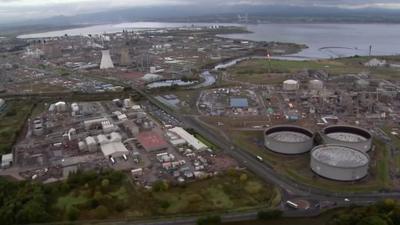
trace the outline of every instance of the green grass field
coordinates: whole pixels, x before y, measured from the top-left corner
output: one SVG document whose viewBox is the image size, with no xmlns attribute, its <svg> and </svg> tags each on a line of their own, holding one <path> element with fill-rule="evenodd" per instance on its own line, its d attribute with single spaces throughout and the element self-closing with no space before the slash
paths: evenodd
<svg viewBox="0 0 400 225">
<path fill-rule="evenodd" d="M 236 65 L 228 70 L 231 80 L 243 82 L 247 82 L 257 84 L 278 84 L 285 80 L 290 75 L 303 70 L 321 70 L 325 71 L 330 75 L 355 74 L 363 72 L 367 72 L 374 76 L 374 78 L 389 79 L 399 79 L 398 75 L 400 71 L 395 68 L 383 67 L 375 68 L 371 68 L 364 66 L 364 63 L 371 59 L 370 57 L 354 57 L 352 58 L 346 58 L 327 60 L 303 61 L 273 60 L 269 61 L 265 60 L 254 60 L 244 61 Z M 389 61 L 399 63 L 400 59 L 397 57 L 382 57 Z"/>
<path fill-rule="evenodd" d="M 32 102 L 26 101 L 8 101 L 5 108 L 0 114 L 0 154 L 9 153 L 20 131 L 23 127 L 30 114 L 33 109 L 34 105 Z"/>
</svg>

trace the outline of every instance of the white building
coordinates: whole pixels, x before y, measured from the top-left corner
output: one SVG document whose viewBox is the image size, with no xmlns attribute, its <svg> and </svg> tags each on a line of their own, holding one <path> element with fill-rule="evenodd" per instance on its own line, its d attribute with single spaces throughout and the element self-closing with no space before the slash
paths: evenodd
<svg viewBox="0 0 400 225">
<path fill-rule="evenodd" d="M 114 68 L 114 65 L 111 58 L 110 54 L 110 50 L 102 50 L 104 51 L 100 51 L 102 52 L 102 56 L 101 60 L 100 69 L 110 69 Z"/>
<path fill-rule="evenodd" d="M 382 67 L 387 65 L 387 61 L 385 60 L 380 60 L 376 58 L 374 58 L 364 64 L 365 66 L 370 67 Z"/>
<path fill-rule="evenodd" d="M 6 154 L 2 155 L 1 160 L 1 168 L 3 168 L 3 169 L 11 167 L 13 160 L 13 155 L 11 152 L 10 154 Z"/>
<path fill-rule="evenodd" d="M 102 125 L 100 124 L 104 121 L 108 121 L 108 119 L 106 118 L 97 118 L 99 119 L 95 119 L 84 121 L 84 126 L 86 130 L 92 129 L 91 128 L 92 126 L 97 125 Z"/>
<path fill-rule="evenodd" d="M 125 146 L 121 141 L 122 139 L 121 135 L 118 133 L 114 132 L 108 135 L 98 135 L 97 138 L 102 152 L 106 158 L 112 157 L 114 158 L 121 157 L 124 155 L 128 155 L 129 153 L 128 149 Z"/>
<path fill-rule="evenodd" d="M 5 106 L 5 100 L 0 98 L 0 111 L 2 111 L 2 110 Z"/>
<path fill-rule="evenodd" d="M 115 129 L 114 123 L 113 125 L 109 120 L 106 120 L 101 122 L 103 132 L 106 133 L 110 133 L 114 131 L 115 131 L 116 127 Z"/>
<path fill-rule="evenodd" d="M 89 152 L 96 152 L 97 150 L 97 143 L 94 137 L 89 136 L 89 138 L 88 136 L 85 140 L 87 148 Z"/>
<path fill-rule="evenodd" d="M 171 129 L 168 130 L 176 134 L 180 137 L 187 142 L 187 144 L 193 148 L 198 151 L 206 150 L 208 147 L 192 135 L 182 128 L 180 127 L 175 127 Z"/>
<path fill-rule="evenodd" d="M 103 144 L 101 145 L 101 149 L 105 157 L 112 157 L 114 158 L 121 157 L 124 155 L 128 155 L 129 153 L 129 151 L 122 142 L 110 142 L 112 143 Z"/>
</svg>

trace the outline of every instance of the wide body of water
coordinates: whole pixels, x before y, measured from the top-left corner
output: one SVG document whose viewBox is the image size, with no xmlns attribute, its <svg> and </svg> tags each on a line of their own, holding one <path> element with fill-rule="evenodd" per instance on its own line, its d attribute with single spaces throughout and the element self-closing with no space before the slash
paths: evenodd
<svg viewBox="0 0 400 225">
<path fill-rule="evenodd" d="M 302 44 L 306 44 L 309 48 L 299 53 L 291 56 L 302 58 L 331 58 L 358 55 L 368 55 L 370 46 L 372 46 L 372 55 L 389 55 L 400 54 L 400 24 L 260 24 L 256 25 L 245 25 L 252 33 L 221 35 L 224 37 L 257 41 L 267 41 L 288 42 Z M 137 23 L 126 23 L 111 25 L 102 25 L 80 28 L 34 34 L 22 35 L 18 38 L 38 38 L 62 36 L 66 34 L 71 35 L 83 35 L 121 32 L 124 29 L 134 30 L 163 28 L 186 27 L 193 25 L 199 26 L 222 25 L 239 25 L 237 24 L 222 24 L 200 23 L 167 23 L 145 22 L 139 22 Z"/>
</svg>

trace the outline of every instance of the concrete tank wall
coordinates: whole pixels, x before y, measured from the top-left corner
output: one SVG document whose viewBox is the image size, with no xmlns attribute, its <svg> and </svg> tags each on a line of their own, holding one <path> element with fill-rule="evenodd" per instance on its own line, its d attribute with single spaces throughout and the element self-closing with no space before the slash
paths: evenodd
<svg viewBox="0 0 400 225">
<path fill-rule="evenodd" d="M 352 148 L 354 148 L 363 152 L 368 152 L 372 147 L 372 135 L 366 130 L 358 127 L 350 126 L 329 126 L 324 129 L 321 133 L 322 141 L 323 139 L 324 144 L 333 144 L 346 146 Z M 346 132 L 356 134 L 362 136 L 367 139 L 366 141 L 356 142 L 348 142 L 335 139 L 328 136 L 326 135 L 335 132 Z"/>
<path fill-rule="evenodd" d="M 295 126 L 277 126 L 267 129 L 264 133 L 264 139 L 265 147 L 272 151 L 277 153 L 294 155 L 295 154 L 300 154 L 308 152 L 313 148 L 314 144 L 314 134 L 310 131 L 301 127 Z M 301 142 L 283 142 L 270 137 L 267 135 L 277 132 L 282 132 L 280 131 L 298 132 L 302 134 L 306 135 L 310 138 L 308 140 Z"/>
<path fill-rule="evenodd" d="M 369 159 L 367 164 L 361 166 L 347 167 L 334 166 L 320 160 L 314 157 L 312 153 L 311 154 L 310 167 L 315 173 L 322 177 L 333 180 L 342 181 L 356 181 L 362 179 L 368 175 L 369 165 Z M 318 146 L 312 150 L 312 152 L 319 148 L 324 146 Z M 364 152 L 358 151 L 363 154 L 365 154 L 369 158 Z"/>
</svg>

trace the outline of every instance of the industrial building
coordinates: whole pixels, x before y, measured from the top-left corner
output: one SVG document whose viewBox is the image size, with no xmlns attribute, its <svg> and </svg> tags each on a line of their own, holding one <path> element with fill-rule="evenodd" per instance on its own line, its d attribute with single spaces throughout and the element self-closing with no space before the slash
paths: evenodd
<svg viewBox="0 0 400 225">
<path fill-rule="evenodd" d="M 324 87 L 324 83 L 320 80 L 311 80 L 310 79 L 309 84 L 308 86 L 310 90 L 319 91 L 321 91 Z"/>
<path fill-rule="evenodd" d="M 246 98 L 230 98 L 230 107 L 233 108 L 248 108 L 249 106 L 248 99 Z"/>
<path fill-rule="evenodd" d="M 104 135 L 102 134 L 97 136 L 98 143 L 100 144 L 100 147 L 103 154 L 106 158 L 112 157 L 114 158 L 121 157 L 124 155 L 128 155 L 129 151 L 128 150 L 122 142 L 122 138 L 120 134 L 115 132 L 112 133 L 108 135 Z"/>
<path fill-rule="evenodd" d="M 312 170 L 317 174 L 323 177 L 334 180 L 343 181 L 352 181 L 359 180 L 367 176 L 370 161 L 369 156 L 365 153 L 356 149 L 338 145 L 322 145 L 314 148 L 311 153 L 311 160 L 310 165 Z"/>
<path fill-rule="evenodd" d="M 129 120 L 125 120 L 122 124 L 123 127 L 125 131 L 129 133 L 131 135 L 135 137 L 139 134 L 139 128 L 133 121 Z"/>
<path fill-rule="evenodd" d="M 151 152 L 163 150 L 168 148 L 168 143 L 157 133 L 152 131 L 149 131 L 145 132 L 141 132 L 137 137 L 137 138 L 139 142 L 146 151 Z"/>
<path fill-rule="evenodd" d="M 175 127 L 170 129 L 169 130 L 169 131 L 174 133 L 180 137 L 187 142 L 187 144 L 193 148 L 194 150 L 199 151 L 205 150 L 208 148 L 205 144 L 200 141 L 195 137 L 182 128 L 180 127 Z"/>
<path fill-rule="evenodd" d="M 309 151 L 313 148 L 314 144 L 314 134 L 310 131 L 304 128 L 297 126 L 283 125 L 281 126 L 275 126 L 268 129 L 264 132 L 265 143 L 265 147 L 274 152 L 285 154 L 300 154 L 305 153 Z"/>
<path fill-rule="evenodd" d="M 345 146 L 359 150 L 364 152 L 368 152 L 372 147 L 372 135 L 366 130 L 358 127 L 341 125 L 337 125 L 335 126 L 330 126 L 323 129 L 321 135 L 324 144 L 336 144 Z"/>
<path fill-rule="evenodd" d="M 1 168 L 3 168 L 3 169 L 11 167 L 13 162 L 13 154 L 11 153 L 9 154 L 5 154 L 1 156 Z"/>
<path fill-rule="evenodd" d="M 108 119 L 103 117 L 104 118 L 100 118 L 89 120 L 84 121 L 84 126 L 86 130 L 90 130 L 94 126 L 102 125 L 102 122 L 106 121 L 110 121 Z"/>
</svg>

